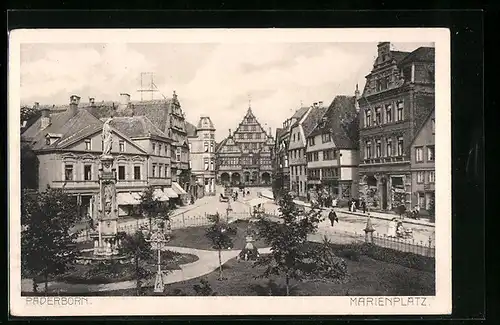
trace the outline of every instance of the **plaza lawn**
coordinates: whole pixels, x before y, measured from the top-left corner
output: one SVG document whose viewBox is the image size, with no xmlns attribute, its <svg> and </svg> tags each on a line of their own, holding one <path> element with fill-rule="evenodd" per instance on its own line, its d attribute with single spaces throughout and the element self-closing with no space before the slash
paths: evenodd
<svg viewBox="0 0 500 325">
<path fill-rule="evenodd" d="M 361 255 L 358 260 L 345 259 L 348 266 L 348 277 L 343 283 L 325 282 L 318 281 L 310 282 L 292 283 L 293 289 L 290 295 L 313 296 L 343 296 L 392 295 L 396 296 L 435 295 L 435 277 L 433 272 L 423 271 L 373 259 L 365 255 Z M 270 288 L 268 279 L 254 279 L 263 272 L 263 268 L 254 268 L 251 262 L 239 261 L 232 259 L 223 265 L 225 281 L 218 281 L 218 270 L 204 276 L 186 281 L 167 285 L 163 294 L 155 294 L 152 287 L 144 288 L 144 295 L 185 295 L 192 296 L 196 295 L 193 286 L 199 285 L 201 279 L 207 280 L 213 291 L 219 296 L 248 296 L 269 295 Z M 122 290 L 84 294 L 92 296 L 135 296 L 135 289 Z M 272 278 L 277 285 L 273 285 L 273 295 L 284 295 L 284 290 L 283 280 L 279 278 Z"/>
<path fill-rule="evenodd" d="M 206 236 L 207 225 L 202 227 L 192 227 L 172 230 L 171 239 L 168 243 L 169 246 L 176 246 L 207 250 L 213 250 L 211 241 Z M 247 235 L 247 230 L 249 225 L 249 221 L 239 220 L 230 224 L 237 229 L 237 233 L 233 238 L 234 247 L 231 249 L 243 249 L 246 243 L 245 238 Z M 257 239 L 254 244 L 258 247 L 267 247 L 266 243 Z"/>
<path fill-rule="evenodd" d="M 433 273 L 426 272 L 408 268 L 398 265 L 375 260 L 361 255 L 359 261 L 346 260 L 348 267 L 349 276 L 344 283 L 308 282 L 294 283 L 296 286 L 291 295 L 314 296 L 341 296 L 350 295 L 354 296 L 375 295 L 434 295 L 435 278 Z M 263 268 L 253 268 L 251 262 L 237 261 L 233 259 L 224 264 L 224 276 L 226 280 L 218 281 L 218 272 L 216 271 L 202 277 L 183 282 L 167 285 L 166 290 L 167 294 L 173 294 L 177 288 L 188 295 L 194 295 L 193 285 L 200 283 L 200 279 L 206 279 L 218 296 L 238 296 L 269 295 L 268 279 L 254 279 L 255 276 L 262 274 Z M 284 283 L 282 279 L 276 278 L 275 281 L 280 288 L 274 291 L 273 295 L 284 295 Z"/>
</svg>

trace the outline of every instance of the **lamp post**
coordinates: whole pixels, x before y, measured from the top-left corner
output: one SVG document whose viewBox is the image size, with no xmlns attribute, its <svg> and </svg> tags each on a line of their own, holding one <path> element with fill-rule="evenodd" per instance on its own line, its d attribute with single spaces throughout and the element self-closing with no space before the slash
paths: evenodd
<svg viewBox="0 0 500 325">
<path fill-rule="evenodd" d="M 161 249 L 163 244 L 167 241 L 164 236 L 165 235 L 158 230 L 149 238 L 151 239 L 146 239 L 147 242 L 151 242 L 152 248 L 157 250 L 157 272 L 155 282 L 154 292 L 157 293 L 163 292 L 164 288 L 163 275 L 161 268 Z"/>
</svg>

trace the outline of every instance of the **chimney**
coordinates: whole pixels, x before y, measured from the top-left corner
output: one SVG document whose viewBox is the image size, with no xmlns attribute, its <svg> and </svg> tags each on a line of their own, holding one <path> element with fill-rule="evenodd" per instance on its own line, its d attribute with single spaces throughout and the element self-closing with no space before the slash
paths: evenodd
<svg viewBox="0 0 500 325">
<path fill-rule="evenodd" d="M 70 100 L 69 111 L 73 113 L 74 116 L 77 112 L 77 109 L 80 101 L 80 97 L 76 95 L 71 95 Z"/>
<path fill-rule="evenodd" d="M 119 107 L 120 109 L 124 109 L 128 107 L 130 102 L 130 94 L 126 93 L 120 93 L 120 102 Z"/>
<path fill-rule="evenodd" d="M 50 110 L 48 107 L 45 107 L 41 109 L 40 131 L 41 130 L 43 130 L 47 128 L 50 124 L 51 123 Z M 39 103 L 35 103 L 35 107 L 39 106 L 37 104 Z"/>
<path fill-rule="evenodd" d="M 231 129 L 229 129 L 229 136 L 231 136 Z"/>
<path fill-rule="evenodd" d="M 271 127 L 269 127 L 269 136 L 272 136 Z"/>
<path fill-rule="evenodd" d="M 92 107 L 96 106 L 95 105 L 95 98 L 93 97 L 89 97 L 89 105 Z"/>
<path fill-rule="evenodd" d="M 33 109 L 34 108 L 36 110 L 40 109 L 39 108 L 39 102 L 35 102 L 34 105 Z"/>
<path fill-rule="evenodd" d="M 390 42 L 385 41 L 383 42 L 379 42 L 378 45 L 378 57 L 382 60 L 384 60 L 384 56 L 390 53 Z"/>
<path fill-rule="evenodd" d="M 319 101 L 318 103 L 319 107 L 323 107 L 323 101 Z"/>
</svg>

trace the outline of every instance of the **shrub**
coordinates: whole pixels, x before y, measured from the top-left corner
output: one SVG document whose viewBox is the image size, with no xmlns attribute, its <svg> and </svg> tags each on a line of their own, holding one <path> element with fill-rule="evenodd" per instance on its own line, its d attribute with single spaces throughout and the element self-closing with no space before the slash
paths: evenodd
<svg viewBox="0 0 500 325">
<path fill-rule="evenodd" d="M 352 249 L 347 248 L 337 252 L 337 255 L 341 257 L 343 257 L 352 261 L 359 261 L 360 259 L 360 252 Z"/>
<path fill-rule="evenodd" d="M 435 271 L 435 259 L 432 257 L 425 256 L 409 252 L 404 252 L 371 244 L 363 243 L 361 244 L 331 244 L 331 246 L 336 255 L 343 257 L 347 259 L 352 259 L 347 256 L 353 257 L 357 254 L 359 258 L 361 254 L 373 259 L 389 263 L 397 264 L 402 266 L 432 273 Z M 309 242 L 313 249 L 318 249 L 321 244 Z"/>
<path fill-rule="evenodd" d="M 200 282 L 200 284 L 193 285 L 193 289 L 198 296 L 216 296 L 217 294 L 218 293 L 214 292 L 207 280 L 203 279 L 201 279 Z"/>
</svg>

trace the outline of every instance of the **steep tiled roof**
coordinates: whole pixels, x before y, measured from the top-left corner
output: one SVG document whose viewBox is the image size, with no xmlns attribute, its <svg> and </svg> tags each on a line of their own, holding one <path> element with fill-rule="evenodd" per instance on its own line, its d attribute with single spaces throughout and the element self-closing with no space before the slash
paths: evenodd
<svg viewBox="0 0 500 325">
<path fill-rule="evenodd" d="M 196 135 L 196 127 L 192 124 L 186 121 L 185 123 L 186 127 L 187 136 L 190 137 L 195 137 Z"/>
<path fill-rule="evenodd" d="M 163 132 L 150 121 L 147 117 L 143 116 L 136 116 L 124 117 L 120 116 L 112 118 L 111 126 L 119 131 L 124 134 L 131 138 L 140 137 L 146 137 L 150 135 L 162 137 L 167 139 L 167 135 Z"/>
<path fill-rule="evenodd" d="M 307 111 L 309 107 L 302 107 L 298 109 L 297 109 L 295 113 L 293 114 L 292 118 L 294 118 L 298 120 L 300 120 L 304 115 Z"/>
<path fill-rule="evenodd" d="M 290 126 L 290 130 L 294 127 L 298 125 L 300 121 L 307 112 L 309 108 L 310 107 L 302 107 L 296 110 L 296 111 L 291 118 L 291 119 L 295 119 L 295 122 Z"/>
<path fill-rule="evenodd" d="M 90 135 L 101 130 L 103 124 L 101 121 L 84 109 L 77 109 L 76 114 L 70 111 L 70 110 L 58 113 L 51 113 L 51 123 L 47 128 L 40 130 L 41 119 L 40 118 L 34 123 L 23 133 L 22 138 L 27 141 L 30 141 L 33 145 L 34 150 L 48 149 L 52 148 L 54 149 L 61 148 L 79 139 Z M 49 145 L 46 144 L 45 139 L 45 135 L 48 133 L 62 134 L 61 138 Z"/>
<path fill-rule="evenodd" d="M 391 55 L 396 62 L 397 63 L 398 63 L 406 57 L 411 52 L 395 51 L 390 51 Z"/>
<path fill-rule="evenodd" d="M 320 107 L 313 107 L 310 112 L 306 118 L 302 123 L 302 127 L 304 132 L 305 137 L 308 137 L 325 113 L 328 107 L 324 106 Z"/>
<path fill-rule="evenodd" d="M 169 107 L 171 103 L 171 98 L 166 100 L 156 100 L 136 102 L 132 102 L 131 105 L 133 109 L 135 115 L 140 115 L 147 116 L 153 124 L 157 126 L 164 132 L 168 132 L 167 130 L 169 126 L 167 122 L 168 122 Z"/>
<path fill-rule="evenodd" d="M 432 47 L 420 47 L 415 50 L 404 57 L 399 63 L 402 64 L 409 62 L 434 62 L 435 58 L 435 49 Z"/>
<path fill-rule="evenodd" d="M 331 133 L 333 141 L 338 148 L 357 148 L 358 144 L 358 132 L 359 125 L 357 117 L 358 114 L 355 107 L 355 96 L 336 96 L 324 115 L 325 123 L 318 123 L 314 129 L 309 135 L 310 136 L 321 134 L 325 132 Z"/>
<path fill-rule="evenodd" d="M 229 138 L 226 138 L 224 139 L 220 142 L 215 144 L 215 152 L 219 152 L 220 149 L 224 146 L 228 139 Z"/>
</svg>

